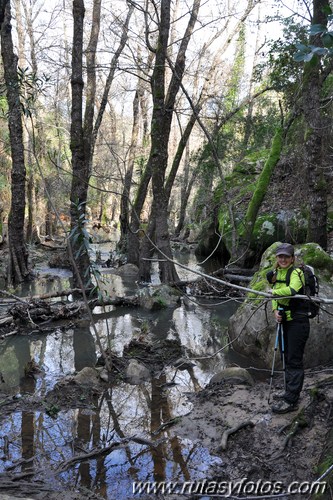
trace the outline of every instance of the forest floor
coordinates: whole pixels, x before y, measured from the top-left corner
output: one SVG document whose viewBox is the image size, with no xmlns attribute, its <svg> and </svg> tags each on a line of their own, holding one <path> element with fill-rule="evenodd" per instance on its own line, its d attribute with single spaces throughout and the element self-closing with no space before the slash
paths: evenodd
<svg viewBox="0 0 333 500">
<path fill-rule="evenodd" d="M 226 488 L 234 488 L 225 496 L 251 498 L 261 496 L 275 495 L 280 498 L 282 493 L 288 492 L 289 486 L 294 491 L 299 487 L 300 494 L 283 495 L 283 498 L 315 498 L 316 488 L 327 493 L 322 498 L 332 498 L 333 494 L 330 488 L 328 475 L 322 481 L 328 483 L 324 486 L 317 486 L 310 483 L 317 481 L 333 462 L 333 451 L 331 431 L 332 425 L 333 381 L 333 367 L 307 371 L 302 396 L 297 409 L 287 414 L 279 415 L 272 413 L 268 400 L 269 382 L 255 382 L 254 386 L 242 385 L 209 385 L 201 391 L 189 396 L 194 406 L 190 414 L 182 418 L 174 432 L 195 442 L 199 442 L 222 459 L 222 463 L 216 466 L 205 486 L 207 493 L 214 493 L 214 488 L 226 494 Z M 283 387 L 274 387 L 274 391 Z"/>
</svg>

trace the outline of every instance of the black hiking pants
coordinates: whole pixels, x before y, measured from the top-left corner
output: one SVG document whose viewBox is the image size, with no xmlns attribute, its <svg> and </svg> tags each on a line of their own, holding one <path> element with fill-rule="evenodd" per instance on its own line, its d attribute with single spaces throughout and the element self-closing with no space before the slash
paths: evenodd
<svg viewBox="0 0 333 500">
<path fill-rule="evenodd" d="M 286 389 L 285 400 L 292 405 L 298 401 L 303 385 L 304 377 L 303 358 L 305 346 L 310 333 L 310 325 L 308 317 L 300 320 L 296 319 L 289 321 L 283 321 L 284 346 L 285 354 L 286 380 Z"/>
</svg>

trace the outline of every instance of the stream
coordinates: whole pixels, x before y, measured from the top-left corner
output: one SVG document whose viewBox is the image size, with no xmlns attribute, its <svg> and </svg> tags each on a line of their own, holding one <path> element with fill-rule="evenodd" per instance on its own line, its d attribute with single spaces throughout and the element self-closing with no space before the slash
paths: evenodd
<svg viewBox="0 0 333 500">
<path fill-rule="evenodd" d="M 175 419 L 192 411 L 188 395 L 203 388 L 214 374 L 230 364 L 227 353 L 223 350 L 212 356 L 226 344 L 225 330 L 229 319 L 238 306 L 236 301 L 197 300 L 189 304 L 181 303 L 177 308 L 152 311 L 135 308 L 109 306 L 106 311 L 98 307 L 93 311 L 97 331 L 104 345 L 111 339 L 112 352 L 121 357 L 125 346 L 144 335 L 153 346 L 166 341 L 178 341 L 188 357 L 194 359 L 194 365 L 182 371 L 167 363 L 162 371 L 149 381 L 138 385 L 129 384 L 122 380 L 106 388 L 102 395 L 96 395 L 94 407 L 81 406 L 65 411 L 49 408 L 44 411 L 18 411 L 1 416 L 0 445 L 0 474 L 10 470 L 21 473 L 38 470 L 36 478 L 56 491 L 69 491 L 92 492 L 99 498 L 125 500 L 135 498 L 133 483 L 143 481 L 187 481 L 204 479 L 213 465 L 222 462 L 219 457 L 211 455 L 201 444 L 170 434 L 167 425 Z M 86 367 L 95 367 L 99 354 L 94 331 L 88 320 L 83 319 L 50 332 L 5 338 L 0 345 L 0 370 L 8 392 L 17 400 L 24 395 L 45 397 L 64 376 L 70 376 Z M 70 274 L 67 270 L 42 267 L 38 270 L 40 278 L 21 289 L 22 296 L 40 294 L 69 287 Z M 116 275 L 104 268 L 103 275 L 108 292 L 120 296 L 134 294 L 139 285 L 131 278 Z M 75 455 L 88 453 L 97 448 L 115 445 L 112 452 L 98 455 L 77 463 L 62 472 L 57 466 Z M 218 265 L 210 262 L 209 267 L 200 265 L 193 252 L 184 250 L 175 255 L 177 261 L 194 269 L 209 272 Z M 26 366 L 33 361 L 41 371 L 34 377 L 25 376 Z M 111 249 L 109 244 L 95 246 L 104 260 Z M 196 279 L 195 275 L 179 267 L 179 279 Z M 126 439 L 131 436 L 139 436 L 142 442 Z M 143 440 L 155 441 L 155 446 L 148 446 Z M 155 271 L 155 283 L 158 275 Z M 84 393 L 81 397 L 84 404 Z"/>
</svg>

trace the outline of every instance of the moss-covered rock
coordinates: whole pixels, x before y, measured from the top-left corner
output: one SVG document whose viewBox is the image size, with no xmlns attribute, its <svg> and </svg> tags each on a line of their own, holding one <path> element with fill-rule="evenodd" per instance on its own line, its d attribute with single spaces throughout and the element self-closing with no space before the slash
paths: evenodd
<svg viewBox="0 0 333 500">
<path fill-rule="evenodd" d="M 228 333 L 231 340 L 233 349 L 243 355 L 259 360 L 268 367 L 271 365 L 275 339 L 276 325 L 271 309 L 271 300 L 253 293 L 248 293 L 246 299 L 229 321 Z M 306 366 L 316 366 L 332 359 L 333 353 L 333 345 L 331 341 L 333 333 L 333 325 L 331 319 L 333 312 L 333 304 L 322 304 L 319 317 L 311 321 L 311 333 L 306 348 L 304 360 Z M 318 245 L 314 243 L 309 243 L 302 245 L 295 245 L 295 264 L 303 262 L 313 267 L 318 278 L 320 286 L 319 297 L 333 299 L 333 259 Z M 259 270 L 254 275 L 249 288 L 262 292 L 268 292 L 270 286 L 266 279 L 266 274 L 273 266 L 276 261 L 275 251 L 280 242 L 276 242 L 267 249 L 262 256 Z"/>
<path fill-rule="evenodd" d="M 146 309 L 152 310 L 156 310 L 163 309 L 169 307 L 176 307 L 180 302 L 181 293 L 171 287 L 167 285 L 162 284 L 162 285 L 151 286 L 144 288 L 139 291 L 139 300 L 140 306 Z"/>
<path fill-rule="evenodd" d="M 262 177 L 263 165 L 267 165 L 270 156 L 268 150 L 262 150 L 260 156 L 257 152 L 256 158 L 245 157 L 242 164 L 236 166 L 230 174 L 215 188 L 213 196 L 214 209 L 211 218 L 206 220 L 198 237 L 198 244 L 196 254 L 201 255 L 209 255 L 214 249 L 221 234 L 221 243 L 216 250 L 224 260 L 233 254 L 234 233 L 236 230 L 236 239 L 242 239 L 246 231 L 245 220 L 254 196 L 258 194 L 258 189 L 267 190 L 267 182 L 263 184 Z M 274 189 L 269 188 L 266 194 L 266 202 L 256 217 L 251 233 L 251 237 L 247 251 L 246 266 L 251 267 L 258 264 L 262 252 L 279 239 L 284 240 L 289 239 L 302 243 L 306 241 L 308 212 L 305 207 L 289 208 L 284 207 L 277 210 L 271 210 L 271 205 L 277 197 Z M 228 199 L 224 193 L 228 192 Z"/>
</svg>

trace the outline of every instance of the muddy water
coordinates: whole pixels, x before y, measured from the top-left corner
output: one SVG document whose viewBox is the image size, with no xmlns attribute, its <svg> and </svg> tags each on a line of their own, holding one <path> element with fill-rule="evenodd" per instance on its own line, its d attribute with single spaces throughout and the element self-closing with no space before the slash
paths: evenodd
<svg viewBox="0 0 333 500">
<path fill-rule="evenodd" d="M 97 308 L 94 312 L 98 334 L 104 344 L 111 343 L 112 351 L 121 357 L 125 345 L 142 335 L 154 345 L 165 340 L 177 340 L 183 346 L 188 357 L 195 359 L 194 365 L 185 370 L 177 370 L 166 362 L 165 368 L 152 380 L 139 385 L 131 385 L 121 381 L 106 390 L 102 396 L 97 396 L 93 406 L 87 408 L 81 407 L 66 411 L 48 407 L 44 411 L 19 411 L 1 419 L 0 442 L 1 454 L 0 473 L 13 466 L 15 472 L 22 473 L 33 468 L 38 471 L 37 478 L 56 489 L 62 490 L 87 489 L 106 499 L 129 499 L 134 497 L 133 484 L 139 481 L 165 481 L 182 482 L 206 478 L 210 466 L 220 461 L 218 457 L 210 455 L 200 443 L 182 439 L 170 432 L 173 419 L 190 412 L 191 406 L 187 394 L 204 387 L 214 373 L 228 365 L 224 351 L 213 357 L 208 357 L 223 346 L 226 340 L 223 333 L 229 317 L 237 307 L 236 302 L 212 303 L 206 305 L 181 305 L 175 309 L 149 312 L 138 309 L 110 307 L 107 313 Z M 98 355 L 94 331 L 88 322 L 83 321 L 78 325 L 55 330 L 48 334 L 9 338 L 0 344 L 0 370 L 10 393 L 19 399 L 22 394 L 45 396 L 64 375 L 70 375 L 86 367 L 95 366 Z M 139 286 L 132 280 L 106 274 L 109 290 L 118 295 L 132 293 Z M 75 455 L 81 455 L 101 447 L 110 447 L 109 452 L 73 464 L 63 472 L 58 466 Z M 24 369 L 32 359 L 42 370 L 36 378 L 24 377 Z M 42 280 L 30 292 L 34 294 L 50 291 L 50 284 Z M 201 270 L 192 254 L 177 256 L 186 264 Z M 52 281 L 54 288 L 68 285 L 69 277 L 66 273 Z M 189 277 L 181 270 L 181 278 Z M 81 401 L 84 407 L 84 394 Z"/>
</svg>

